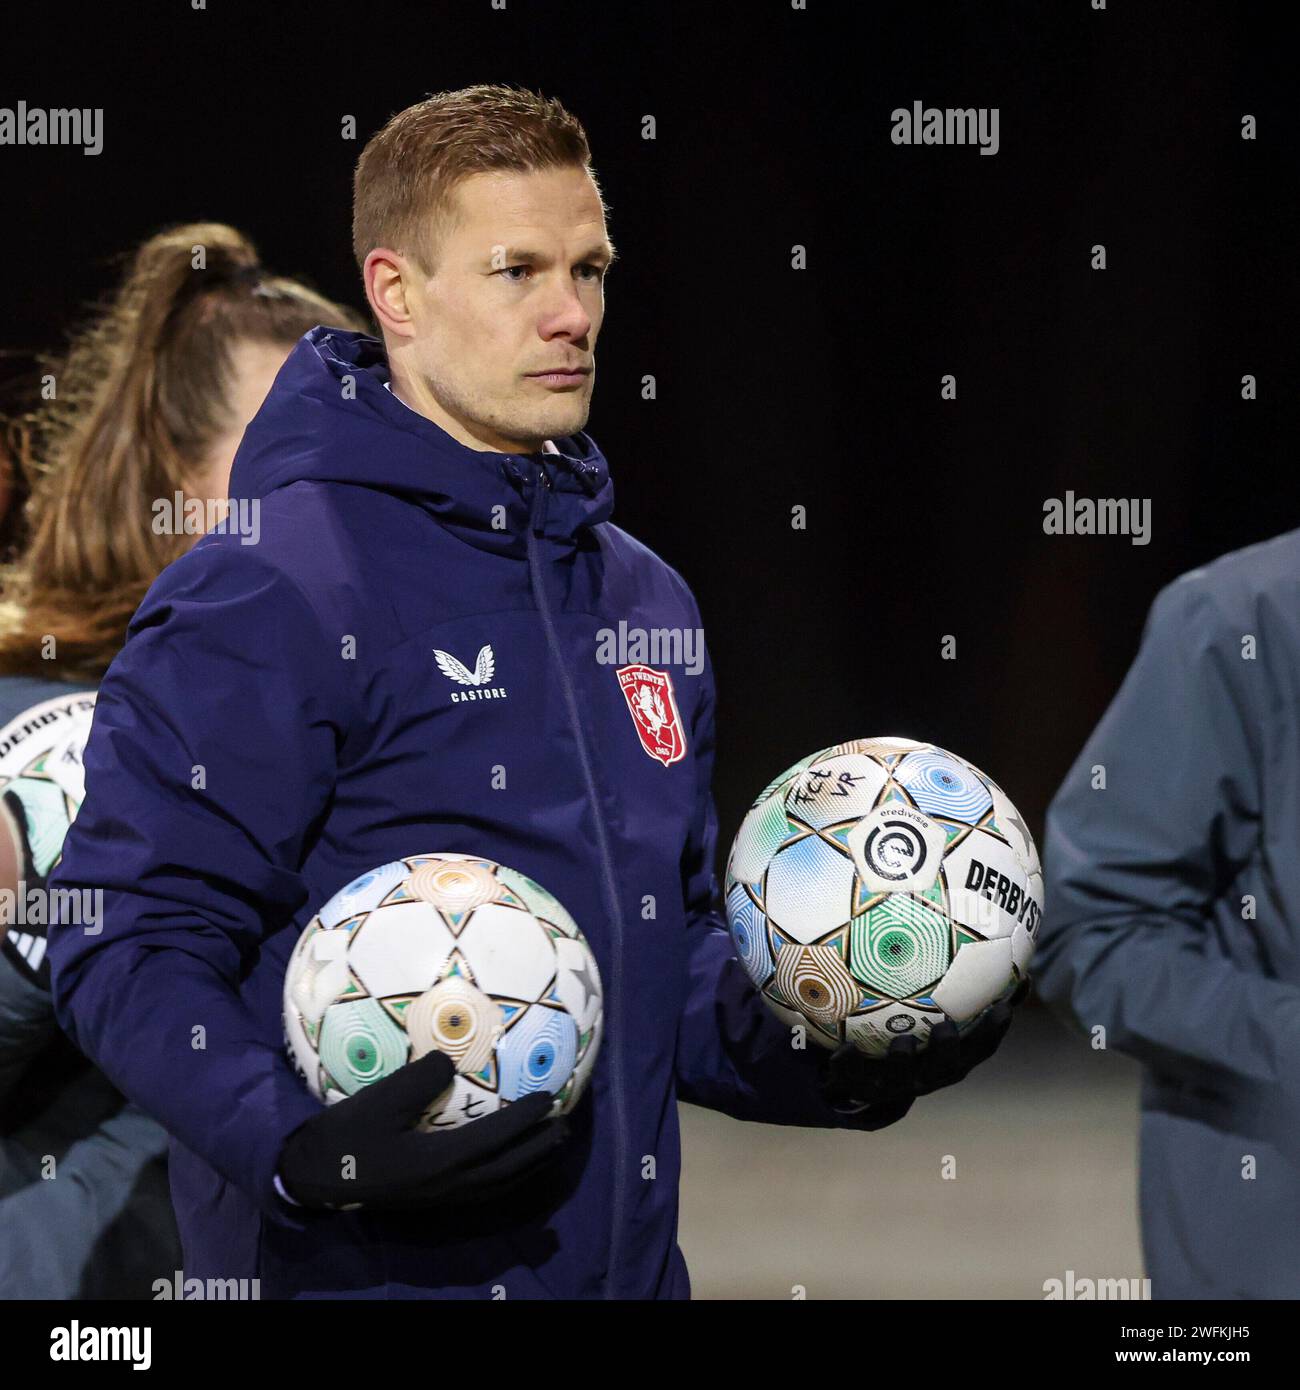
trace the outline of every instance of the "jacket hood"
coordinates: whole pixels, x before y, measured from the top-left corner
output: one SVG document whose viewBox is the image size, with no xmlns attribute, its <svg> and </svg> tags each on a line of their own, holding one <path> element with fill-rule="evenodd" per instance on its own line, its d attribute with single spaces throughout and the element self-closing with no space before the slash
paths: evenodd
<svg viewBox="0 0 1300 1390">
<path fill-rule="evenodd" d="M 560 542 L 578 543 L 586 529 L 607 519 L 613 510 L 613 487 L 605 457 L 585 431 L 552 440 L 556 453 L 508 454 L 470 449 L 387 390 L 390 373 L 382 342 L 366 334 L 318 326 L 301 337 L 276 377 L 270 393 L 245 432 L 233 466 L 229 489 L 232 498 L 260 498 L 297 481 L 330 481 L 374 488 L 406 497 L 474 546 L 522 556 L 529 522 L 528 494 L 543 470 L 550 486 L 539 533 Z M 495 507 L 506 507 L 506 528 L 492 526 Z"/>
</svg>

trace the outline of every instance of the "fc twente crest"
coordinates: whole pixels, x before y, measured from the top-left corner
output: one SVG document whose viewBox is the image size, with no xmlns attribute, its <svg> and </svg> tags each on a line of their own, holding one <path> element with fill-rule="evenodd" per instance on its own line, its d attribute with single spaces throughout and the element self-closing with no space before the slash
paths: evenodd
<svg viewBox="0 0 1300 1390">
<path fill-rule="evenodd" d="M 634 664 L 619 668 L 616 674 L 644 750 L 649 756 L 667 766 L 681 759 L 686 753 L 686 740 L 669 675 L 642 664 Z"/>
</svg>

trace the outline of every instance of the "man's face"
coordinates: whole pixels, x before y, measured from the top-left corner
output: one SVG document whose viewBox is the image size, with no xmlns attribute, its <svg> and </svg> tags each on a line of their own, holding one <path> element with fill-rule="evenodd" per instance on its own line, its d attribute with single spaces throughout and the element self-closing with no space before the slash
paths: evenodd
<svg viewBox="0 0 1300 1390">
<path fill-rule="evenodd" d="M 574 433 L 587 423 L 595 374 L 594 351 L 604 312 L 603 276 L 612 257 L 599 196 L 589 176 L 579 167 L 530 172 L 493 172 L 470 175 L 457 184 L 454 196 L 456 216 L 438 251 L 436 271 L 430 276 L 408 257 L 394 257 L 401 270 L 400 284 L 377 277 L 372 292 L 384 307 L 399 310 L 393 321 L 381 314 L 397 393 L 470 448 L 533 453 L 548 439 Z"/>
</svg>

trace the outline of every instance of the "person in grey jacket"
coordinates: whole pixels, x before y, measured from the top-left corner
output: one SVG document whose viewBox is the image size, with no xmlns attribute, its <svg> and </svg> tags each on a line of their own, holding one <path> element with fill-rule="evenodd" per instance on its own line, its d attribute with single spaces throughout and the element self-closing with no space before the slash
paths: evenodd
<svg viewBox="0 0 1300 1390">
<path fill-rule="evenodd" d="M 1048 810 L 1044 924 L 1035 961 L 1039 994 L 1102 1047 L 1119 1050 L 1143 1063 L 1139 1188 L 1143 1250 L 1154 1298 L 1300 1298 L 1300 531 L 1294 531 L 1192 570 L 1161 590 L 1151 609 L 1136 661 Z"/>
<path fill-rule="evenodd" d="M 154 1279 L 168 1276 L 178 1263 L 179 1252 L 168 1192 L 165 1131 L 120 1094 L 60 1031 L 55 1019 L 44 958 L 45 922 L 0 923 L 0 1299 L 146 1297 Z M 85 684 L 0 675 L 0 767 L 9 769 L 37 759 L 59 739 L 84 740 L 94 688 Z M 0 776 L 0 886 L 8 893 L 40 891 L 49 855 L 59 852 L 49 826 L 32 827 L 37 802 L 25 806 L 18 786 L 53 787 L 19 776 Z"/>
</svg>

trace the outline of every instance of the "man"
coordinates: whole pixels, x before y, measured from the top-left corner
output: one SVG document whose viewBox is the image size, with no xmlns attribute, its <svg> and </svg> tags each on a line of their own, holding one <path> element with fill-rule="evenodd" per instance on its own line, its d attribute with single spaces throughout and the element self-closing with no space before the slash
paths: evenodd
<svg viewBox="0 0 1300 1390">
<path fill-rule="evenodd" d="M 1050 807 L 1046 845 L 1046 911 L 1036 959 L 1040 992 L 1090 1033 L 1094 1046 L 1117 1049 L 1143 1062 L 1140 1189 L 1143 1248 L 1156 1298 L 1300 1298 L 1300 856 L 1296 851 L 1300 821 L 1300 532 L 1293 532 L 1191 571 L 1162 591 L 1153 604 L 1136 662 Z"/>
<path fill-rule="evenodd" d="M 997 1045 L 1006 1011 L 960 1044 L 949 1034 L 914 1064 L 905 1053 L 874 1067 L 843 1055 L 829 1074 L 760 1004 L 715 913 L 712 670 L 667 672 L 682 755 L 660 759 L 643 740 L 613 667 L 596 660 L 602 628 L 698 629 L 699 611 L 682 578 L 609 520 L 613 492 L 605 459 L 585 432 L 611 247 L 581 125 L 557 103 L 500 87 L 438 95 L 395 116 L 364 150 L 355 176 L 354 247 L 382 340 L 320 328 L 304 336 L 243 439 L 231 491 L 260 503 L 260 545 L 211 533 L 153 586 L 101 691 L 87 755 L 87 795 L 57 881 L 104 888 L 104 932 L 55 931 L 51 951 L 59 1015 L 89 1053 L 175 1136 L 170 1169 L 189 1276 L 260 1277 L 262 1296 L 687 1297 L 688 1281 L 676 1238 L 680 1098 L 767 1122 L 875 1129 L 902 1116 L 915 1094 L 955 1079 Z M 409 1124 L 450 1082 L 451 1063 L 437 1052 L 323 1111 L 284 1059 L 280 1010 L 286 960 L 309 914 L 361 871 L 429 850 L 481 854 L 533 877 L 567 905 L 593 947 L 605 988 L 605 1037 L 589 1091 L 569 1119 L 541 1121 L 551 1097 L 536 1095 L 453 1131 L 417 1136 Z M 490 652 L 471 700 L 434 653 L 473 667 Z"/>
</svg>

